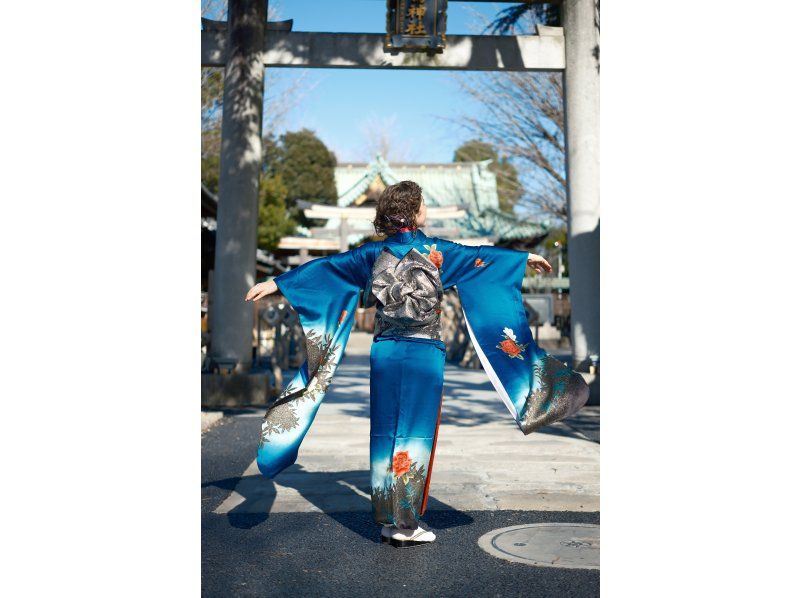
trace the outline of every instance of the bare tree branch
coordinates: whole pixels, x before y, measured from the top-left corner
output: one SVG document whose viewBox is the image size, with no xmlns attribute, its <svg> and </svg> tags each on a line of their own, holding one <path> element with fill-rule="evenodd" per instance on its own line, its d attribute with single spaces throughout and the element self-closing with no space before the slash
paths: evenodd
<svg viewBox="0 0 800 598">
<path fill-rule="evenodd" d="M 485 73 L 456 76 L 459 87 L 479 108 L 478 116 L 472 111 L 447 120 L 458 123 L 476 137 L 494 145 L 500 154 L 508 156 L 518 171 L 521 195 L 517 205 L 521 210 L 533 214 L 546 214 L 563 223 L 566 218 L 566 188 L 563 97 L 561 75 L 557 73 Z"/>
<path fill-rule="evenodd" d="M 563 90 L 561 73 L 503 72 L 501 73 L 453 74 L 456 83 L 474 103 L 461 114 L 444 119 L 464 127 L 474 137 L 492 144 L 500 155 L 505 155 L 517 170 L 518 181 L 506 181 L 510 187 L 519 187 L 520 197 L 516 204 L 518 211 L 532 215 L 548 215 L 560 223 L 566 222 L 566 183 Z M 479 29 L 496 33 L 517 35 L 534 33 L 537 24 L 557 25 L 560 20 L 557 4 L 521 4 L 500 11 L 493 21 L 476 14 Z"/>
<path fill-rule="evenodd" d="M 265 133 L 277 130 L 284 123 L 287 116 L 315 88 L 316 84 L 308 81 L 308 71 L 294 72 L 291 78 L 283 76 L 274 69 L 265 69 L 263 116 L 262 128 Z M 221 136 L 222 104 L 224 84 L 224 69 L 220 67 L 203 67 L 201 74 L 201 107 L 202 156 L 218 155 L 220 150 Z M 214 20 L 223 21 L 227 19 L 227 0 L 203 0 L 201 7 L 203 17 Z M 268 20 L 274 21 L 281 19 L 278 2 L 271 2 L 268 8 Z"/>
<path fill-rule="evenodd" d="M 363 122 L 360 128 L 364 142 L 363 146 L 366 152 L 365 161 L 370 161 L 379 153 L 388 161 L 396 162 L 408 160 L 411 153 L 410 147 L 399 140 L 397 116 L 394 114 L 390 116 L 381 116 L 372 112 Z"/>
</svg>

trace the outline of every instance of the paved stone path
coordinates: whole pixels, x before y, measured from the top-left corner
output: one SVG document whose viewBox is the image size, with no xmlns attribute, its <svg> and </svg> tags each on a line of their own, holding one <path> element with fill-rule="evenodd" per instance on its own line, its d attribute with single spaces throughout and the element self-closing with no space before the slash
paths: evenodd
<svg viewBox="0 0 800 598">
<path fill-rule="evenodd" d="M 448 365 L 445 374 L 445 395 L 427 510 L 488 511 L 502 510 L 543 511 L 599 511 L 599 407 L 587 407 L 574 417 L 526 436 L 519 431 L 482 370 L 466 370 Z M 297 463 L 272 480 L 260 475 L 254 460 L 247 468 L 233 490 L 213 512 L 219 514 L 247 514 L 369 511 L 369 359 L 370 335 L 353 332 L 343 361 L 300 451 Z M 250 416 L 260 418 L 263 414 L 259 412 Z"/>
</svg>

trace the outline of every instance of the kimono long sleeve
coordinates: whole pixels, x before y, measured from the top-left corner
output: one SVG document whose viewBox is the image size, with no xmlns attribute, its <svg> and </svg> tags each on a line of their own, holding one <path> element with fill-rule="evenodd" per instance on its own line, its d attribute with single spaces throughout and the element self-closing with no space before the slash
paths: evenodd
<svg viewBox="0 0 800 598">
<path fill-rule="evenodd" d="M 534 342 L 522 300 L 521 287 L 527 262 L 527 253 L 508 249 L 488 246 L 465 246 L 437 238 L 435 252 L 440 252 L 442 282 L 445 288 L 456 286 L 464 313 L 467 330 L 484 369 L 496 390 L 524 434 L 572 415 L 588 400 L 589 389 L 582 377 L 542 349 Z"/>
<path fill-rule="evenodd" d="M 307 359 L 281 395 L 269 406 L 263 422 L 256 463 L 263 474 L 273 477 L 295 462 L 300 444 L 311 425 L 341 358 L 353 324 L 359 291 L 367 283 L 369 272 L 369 247 L 363 246 L 351 251 L 313 260 L 277 277 L 275 281 L 281 292 L 298 314 L 306 339 Z"/>
</svg>

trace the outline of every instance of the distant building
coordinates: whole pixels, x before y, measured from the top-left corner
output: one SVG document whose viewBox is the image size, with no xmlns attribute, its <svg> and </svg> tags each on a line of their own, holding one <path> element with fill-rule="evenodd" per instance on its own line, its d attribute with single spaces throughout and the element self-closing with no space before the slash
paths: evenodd
<svg viewBox="0 0 800 598">
<path fill-rule="evenodd" d="M 499 209 L 496 175 L 488 169 L 491 161 L 440 163 L 398 163 L 391 165 L 379 155 L 370 163 L 341 163 L 335 169 L 335 179 L 338 195 L 337 205 L 343 207 L 373 206 L 382 191 L 389 185 L 405 180 L 412 180 L 421 186 L 427 204 L 432 207 L 461 206 L 468 212 L 465 218 L 438 223 L 432 220 L 425 228 L 428 235 L 454 239 L 487 238 L 496 245 L 531 249 L 548 234 L 547 225 L 520 219 Z M 370 222 L 353 220 L 350 224 L 352 233 L 348 239 L 352 245 L 374 233 Z M 331 219 L 324 226 L 328 229 L 339 229 L 339 219 Z"/>
</svg>

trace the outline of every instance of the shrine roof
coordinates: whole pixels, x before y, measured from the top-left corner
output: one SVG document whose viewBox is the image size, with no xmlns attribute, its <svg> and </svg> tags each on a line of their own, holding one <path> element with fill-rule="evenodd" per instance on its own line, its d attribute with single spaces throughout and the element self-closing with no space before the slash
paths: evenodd
<svg viewBox="0 0 800 598">
<path fill-rule="evenodd" d="M 341 207 L 361 205 L 377 195 L 385 187 L 403 180 L 412 180 L 422 187 L 425 200 L 430 207 L 463 206 L 467 212 L 467 217 L 448 223 L 456 226 L 463 238 L 488 237 L 503 241 L 540 238 L 548 233 L 546 224 L 519 219 L 517 216 L 500 211 L 497 190 L 496 175 L 489 170 L 490 160 L 471 162 L 433 163 L 394 163 L 390 165 L 380 154 L 372 162 L 339 163 L 335 170 L 335 178 L 339 197 L 337 203 Z M 339 219 L 331 219 L 325 224 L 326 229 L 339 227 Z M 363 228 L 365 233 L 370 227 L 370 222 L 358 224 L 353 221 L 354 229 Z M 357 242 L 358 233 L 354 230 L 350 242 Z"/>
</svg>

